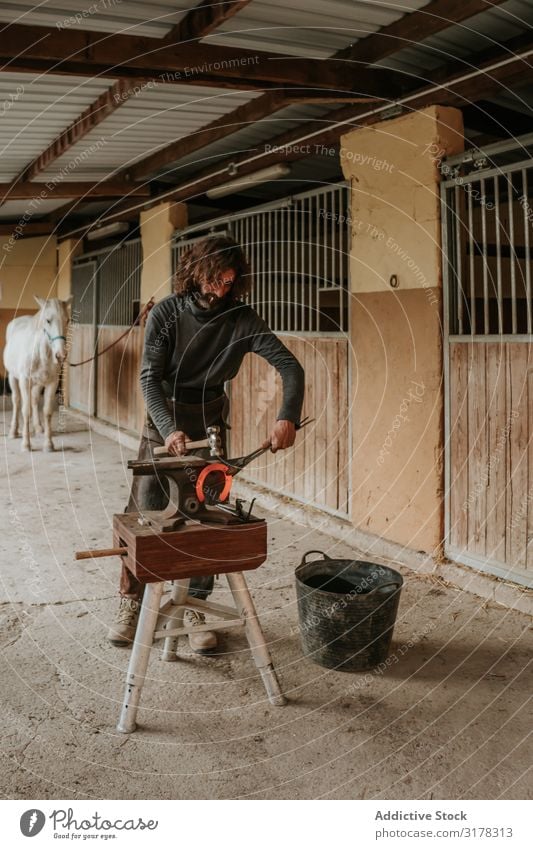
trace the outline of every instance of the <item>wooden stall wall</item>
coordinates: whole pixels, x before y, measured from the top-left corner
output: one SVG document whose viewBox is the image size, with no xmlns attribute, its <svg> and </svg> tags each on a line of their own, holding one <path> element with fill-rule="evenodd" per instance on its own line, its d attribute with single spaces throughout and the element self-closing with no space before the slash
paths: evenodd
<svg viewBox="0 0 533 849">
<path fill-rule="evenodd" d="M 98 418 L 117 426 L 121 429 L 136 432 L 140 432 L 142 426 L 144 405 L 139 380 L 144 333 L 142 328 L 133 327 L 128 334 L 99 358 L 97 370 L 97 398 L 96 405 Z M 127 328 L 119 326 L 104 326 L 99 328 L 98 343 L 99 350 L 106 348 L 117 340 Z"/>
<path fill-rule="evenodd" d="M 533 510 L 533 450 L 531 438 L 531 416 L 533 397 L 533 345 L 525 342 L 450 342 L 450 525 L 447 553 L 473 565 L 491 564 L 501 571 L 533 580 Z"/>
<path fill-rule="evenodd" d="M 126 430 L 138 433 L 142 427 L 144 408 L 139 378 L 144 332 L 143 328 L 134 327 L 124 338 L 97 359 L 83 365 L 69 368 L 67 397 L 69 405 L 75 409 L 94 415 L 102 420 Z M 80 362 L 94 355 L 94 326 L 78 324 L 72 332 L 70 363 Z M 127 328 L 119 326 L 103 326 L 98 329 L 98 350 L 101 351 L 122 335 Z"/>
<path fill-rule="evenodd" d="M 79 363 L 93 356 L 94 352 L 94 328 L 92 324 L 77 324 L 73 322 L 69 329 L 70 337 L 69 367 L 64 389 L 65 393 L 66 403 L 74 409 L 87 413 L 94 414 L 94 361 L 73 368 L 70 363 Z"/>
<path fill-rule="evenodd" d="M 256 460 L 242 473 L 242 477 L 283 494 L 345 516 L 348 512 L 349 484 L 349 463 L 347 340 L 341 337 L 309 336 L 296 337 L 279 334 L 287 347 L 293 352 L 305 370 L 306 386 L 303 414 L 316 420 L 297 435 L 296 445 L 291 449 L 272 454 L 268 452 Z M 245 358 L 240 374 L 231 384 L 230 439 L 230 454 L 236 456 L 248 453 L 258 447 L 269 435 L 281 403 L 281 379 L 268 363 L 257 355 L 250 354 Z"/>
</svg>

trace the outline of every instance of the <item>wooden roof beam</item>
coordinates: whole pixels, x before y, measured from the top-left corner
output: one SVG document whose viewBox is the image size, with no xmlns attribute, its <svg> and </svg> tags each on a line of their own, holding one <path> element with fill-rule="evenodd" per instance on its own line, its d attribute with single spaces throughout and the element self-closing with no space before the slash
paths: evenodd
<svg viewBox="0 0 533 849">
<path fill-rule="evenodd" d="M 8 236 L 12 235 L 17 241 L 21 238 L 43 235 L 47 235 L 53 233 L 54 225 L 52 221 L 34 222 L 27 222 L 24 227 L 20 227 L 20 219 L 17 220 L 10 223 L 5 221 L 0 221 L 0 235 L 4 236 Z M 20 228 L 16 231 L 17 226 Z"/>
<path fill-rule="evenodd" d="M 462 107 L 473 102 L 492 96 L 511 85 L 519 83 L 525 86 L 533 81 L 533 42 L 528 34 L 500 46 L 498 50 L 484 51 L 475 61 L 482 73 L 476 74 L 474 69 L 465 70 L 463 62 L 456 63 L 452 74 L 450 69 L 433 74 L 433 81 L 413 90 L 405 109 L 418 111 L 431 105 L 438 104 Z M 343 134 L 349 131 L 351 126 L 366 126 L 380 122 L 384 116 L 379 114 L 363 116 L 368 110 L 366 106 L 347 106 L 326 115 L 322 120 L 309 123 L 265 141 L 265 153 L 252 159 L 249 153 L 234 157 L 231 162 L 237 166 L 236 179 L 278 162 L 295 161 L 316 153 L 316 147 L 335 144 Z M 208 189 L 232 180 L 226 169 L 219 164 L 194 175 L 180 186 L 153 199 L 154 203 L 164 200 L 189 201 L 204 194 Z"/>
<path fill-rule="evenodd" d="M 146 157 L 126 170 L 121 176 L 136 181 L 143 181 L 170 163 L 175 161 L 218 140 L 226 137 L 248 125 L 260 121 L 280 109 L 287 104 L 284 95 L 273 91 L 240 106 L 189 135 L 175 141 L 158 151 Z"/>
<path fill-rule="evenodd" d="M 420 44 L 426 39 L 493 7 L 500 5 L 507 0 L 433 0 L 419 10 L 405 15 L 397 21 L 374 33 L 363 38 L 336 54 L 336 58 L 356 60 L 365 64 L 373 63 L 414 44 Z"/>
<path fill-rule="evenodd" d="M 121 78 L 111 88 L 104 92 L 37 157 L 23 169 L 16 181 L 27 182 L 32 180 L 115 111 L 123 103 L 128 100 L 131 94 L 139 85 L 139 80 Z M 208 0 L 204 0 L 199 6 L 187 13 L 186 17 L 167 35 L 166 40 L 183 41 L 206 35 L 249 3 L 251 0 L 237 0 L 215 4 Z"/>
<path fill-rule="evenodd" d="M 108 117 L 124 102 L 129 98 L 130 94 L 138 84 L 136 80 L 119 80 L 114 85 L 104 92 L 67 127 L 60 134 L 48 147 L 23 169 L 15 182 L 28 182 L 34 180 L 36 176 L 44 171 L 56 160 L 81 140 Z"/>
<path fill-rule="evenodd" d="M 305 92 L 300 90 L 295 92 L 268 93 L 212 122 L 186 138 L 179 139 L 166 147 L 146 157 L 127 170 L 126 175 L 136 181 L 144 180 L 165 166 L 220 139 L 230 136 L 242 127 L 265 118 L 291 103 L 304 102 L 337 102 L 344 97 L 338 92 Z M 332 58 L 353 60 L 364 64 L 376 61 L 400 50 L 416 36 L 422 40 L 490 7 L 499 5 L 504 0 L 495 0 L 491 4 L 484 0 L 434 0 L 421 10 L 404 15 L 400 20 L 383 28 L 377 33 L 360 40 L 355 44 L 336 53 Z M 398 92 L 388 91 L 388 99 L 392 99 Z M 355 96 L 346 94 L 352 102 Z"/>
<path fill-rule="evenodd" d="M 32 183 L 0 183 L 0 201 L 5 202 L 15 200 L 33 200 L 37 202 L 65 198 L 81 198 L 86 199 L 124 197 L 145 198 L 150 196 L 150 190 L 148 186 L 133 186 L 125 181 L 111 180 L 97 183 L 82 181 L 78 182 L 66 181 L 52 175 L 46 182 Z"/>
<path fill-rule="evenodd" d="M 201 42 L 172 45 L 161 39 L 78 30 L 65 31 L 43 27 L 11 24 L 0 30 L 0 61 L 3 71 L 41 71 L 85 76 L 122 77 L 135 78 L 149 85 L 174 82 L 242 89 L 249 87 L 262 89 L 266 87 L 292 85 L 351 91 L 353 87 L 353 72 L 348 63 L 329 59 L 320 60 L 295 58 L 264 52 L 230 48 Z M 371 71 L 361 71 L 357 80 L 359 90 L 372 96 L 385 82 L 385 75 Z"/>
<path fill-rule="evenodd" d="M 251 0 L 228 0 L 224 2 L 212 2 L 212 0 L 203 0 L 200 4 L 189 11 L 163 39 L 168 42 L 182 43 L 202 38 L 216 29 L 223 23 L 231 18 L 249 4 Z"/>
</svg>

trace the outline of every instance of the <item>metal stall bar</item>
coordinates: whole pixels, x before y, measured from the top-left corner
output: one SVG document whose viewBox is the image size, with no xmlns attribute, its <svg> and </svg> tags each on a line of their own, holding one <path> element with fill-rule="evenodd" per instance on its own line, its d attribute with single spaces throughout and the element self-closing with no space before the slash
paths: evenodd
<svg viewBox="0 0 533 849">
<path fill-rule="evenodd" d="M 347 253 L 346 247 L 347 237 L 347 228 L 340 226 L 337 230 L 339 242 L 339 324 L 344 324 L 345 296 L 346 292 L 345 287 L 345 283 L 347 279 L 346 271 Z M 342 189 L 340 208 L 341 211 L 348 208 L 344 196 Z M 339 216 L 339 224 L 341 223 Z"/>
<path fill-rule="evenodd" d="M 463 288 L 464 282 L 462 278 L 462 262 L 459 261 L 455 269 L 454 278 L 456 282 L 455 293 L 456 291 L 457 327 L 457 331 L 462 335 L 464 326 L 464 297 Z M 454 192 L 454 207 L 453 211 L 455 226 L 455 236 L 459 257 L 461 250 L 461 233 L 462 223 L 460 215 L 460 206 L 461 200 L 459 187 L 455 185 Z"/>
<path fill-rule="evenodd" d="M 288 281 L 288 300 L 287 309 L 282 319 L 282 326 L 291 326 L 295 331 L 299 330 L 298 326 L 295 277 L 297 260 L 296 253 L 297 245 L 294 236 L 294 206 L 292 203 L 288 212 L 288 221 L 287 236 L 288 244 L 287 259 Z"/>
<path fill-rule="evenodd" d="M 468 223 L 469 245 L 469 268 L 470 274 L 469 278 L 470 294 L 470 317 L 471 333 L 476 334 L 476 304 L 475 299 L 474 248 L 473 225 L 472 193 L 468 193 Z"/>
<path fill-rule="evenodd" d="M 322 219 L 320 201 L 320 195 L 316 195 L 313 199 L 315 202 L 315 213 L 313 217 L 314 222 L 313 235 L 315 242 L 315 260 L 313 270 L 313 287 L 312 285 L 313 297 L 312 305 L 313 313 L 313 323 L 310 330 L 318 331 L 320 324 L 320 299 L 319 295 L 320 289 L 320 245 L 323 243 L 320 237 L 322 224 Z"/>
<path fill-rule="evenodd" d="M 260 278 L 260 293 L 261 315 L 265 317 L 265 312 L 267 305 L 265 294 L 266 273 L 264 260 L 265 242 L 265 222 L 266 212 L 265 215 L 257 215 L 254 219 L 257 235 L 257 260 L 258 274 Z"/>
<path fill-rule="evenodd" d="M 454 176 L 441 184 L 444 319 L 445 451 L 445 553 L 451 558 L 485 572 L 533 587 L 533 559 L 518 563 L 513 553 L 512 534 L 528 538 L 529 520 L 516 511 L 510 526 L 505 510 L 497 512 L 489 506 L 511 486 L 513 503 L 527 502 L 532 470 L 523 451 L 524 428 L 529 418 L 527 395 L 510 397 L 505 386 L 525 386 L 531 370 L 529 355 L 532 338 L 530 236 L 531 217 L 530 190 L 533 159 L 524 160 L 523 139 L 515 147 L 507 145 L 502 156 L 498 157 L 498 146 L 452 158 L 459 166 Z M 499 486 L 487 500 L 487 513 L 478 517 L 496 538 L 503 535 L 505 546 L 498 560 L 486 555 L 475 539 L 471 539 L 464 522 L 460 528 L 456 523 L 465 505 L 475 503 L 480 486 L 487 487 L 483 469 L 492 467 L 495 438 L 505 422 L 505 456 L 499 460 L 498 479 L 490 480 L 490 487 Z M 488 438 L 479 443 L 470 419 L 470 412 L 479 402 L 487 411 L 486 422 L 492 421 Z M 453 462 L 462 463 L 471 450 L 479 452 L 479 461 L 469 465 L 468 474 L 459 480 Z M 505 371 L 503 392 L 501 370 L 495 367 L 494 356 L 505 359 Z M 522 274 L 522 257 L 526 266 L 523 274 L 525 299 L 517 280 L 517 273 Z M 465 259 L 469 282 L 460 280 Z M 483 356 L 474 356 L 480 345 L 487 346 Z M 465 205 L 460 197 L 465 184 L 468 188 Z M 461 229 L 465 224 L 469 232 L 466 240 Z M 467 318 L 468 308 L 472 316 L 470 324 Z M 494 205 L 487 203 L 493 194 Z"/>
<path fill-rule="evenodd" d="M 302 332 L 308 331 L 307 322 L 307 313 L 308 301 L 306 296 L 307 284 L 307 271 L 305 262 L 306 254 L 306 241 L 307 237 L 306 233 L 307 229 L 306 208 L 306 198 L 302 198 L 297 205 L 297 223 L 296 227 L 297 239 L 300 245 L 300 258 L 298 278 L 299 282 L 300 318 L 300 328 Z"/>
<path fill-rule="evenodd" d="M 499 178 L 495 175 L 494 180 L 495 214 L 496 246 L 497 300 L 498 324 L 498 333 L 503 334 L 503 305 L 502 282 L 501 247 L 501 226 L 500 203 Z"/>
<path fill-rule="evenodd" d="M 532 314 L 531 291 L 531 269 L 530 246 L 528 207 L 527 199 L 528 197 L 528 190 L 527 173 L 525 169 L 522 169 L 522 196 L 523 200 L 522 205 L 524 221 L 524 237 L 525 259 L 526 293 L 526 321 L 528 334 L 532 334 Z"/>
<path fill-rule="evenodd" d="M 273 218 L 275 214 L 272 210 L 267 211 L 268 221 L 268 225 L 267 229 L 268 235 L 268 241 L 267 254 L 268 252 L 267 269 L 268 279 L 272 281 L 273 275 L 272 269 L 273 267 L 273 251 L 274 247 L 273 238 Z M 268 296 L 268 307 L 267 312 L 268 318 L 267 320 L 270 327 L 272 323 L 274 295 L 271 284 Z"/>
<path fill-rule="evenodd" d="M 336 291 L 340 304 L 340 328 L 336 331 L 328 331 L 328 335 L 345 332 L 347 321 L 344 309 L 348 284 L 340 251 L 343 242 L 348 243 L 347 233 L 338 234 L 338 227 L 348 227 L 348 186 L 343 183 L 331 187 L 316 189 L 245 211 L 188 227 L 176 234 L 173 249 L 174 264 L 178 263 L 181 252 L 195 241 L 223 228 L 230 231 L 248 253 L 256 285 L 252 291 L 249 301 L 277 332 L 320 333 L 319 291 Z"/>
<path fill-rule="evenodd" d="M 488 279 L 488 264 L 487 241 L 486 210 L 486 204 L 482 202 L 481 207 L 482 239 L 482 268 L 483 290 L 483 321 L 484 333 L 487 334 L 490 332 L 489 321 L 489 302 Z M 479 183 L 481 196 L 484 199 L 484 181 L 482 178 Z"/>
<path fill-rule="evenodd" d="M 516 278 L 515 259 L 516 255 L 515 248 L 515 233 L 514 222 L 513 199 L 513 193 L 512 174 L 508 179 L 508 195 L 509 217 L 509 240 L 511 291 L 511 309 L 512 331 L 513 335 L 517 333 L 516 287 Z"/>
</svg>

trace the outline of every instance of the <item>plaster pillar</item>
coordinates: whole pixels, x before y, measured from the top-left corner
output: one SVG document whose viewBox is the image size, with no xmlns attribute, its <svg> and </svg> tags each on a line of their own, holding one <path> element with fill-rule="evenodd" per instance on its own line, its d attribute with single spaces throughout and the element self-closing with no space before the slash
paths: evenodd
<svg viewBox="0 0 533 849">
<path fill-rule="evenodd" d="M 462 113 L 454 108 L 434 106 L 378 124 L 352 131 L 341 139 L 341 154 L 344 176 L 351 181 L 351 339 L 354 359 L 352 397 L 353 438 L 351 471 L 352 493 L 351 518 L 358 528 L 419 551 L 438 552 L 443 536 L 443 358 L 441 223 L 439 192 L 439 160 L 463 149 Z"/>
<path fill-rule="evenodd" d="M 83 241 L 75 239 L 66 239 L 58 244 L 57 253 L 57 267 L 56 290 L 56 296 L 63 300 L 67 299 L 72 293 L 72 263 L 75 257 L 83 252 Z"/>
<path fill-rule="evenodd" d="M 172 262 L 171 240 L 175 230 L 184 228 L 187 224 L 187 208 L 185 204 L 179 203 L 165 202 L 140 213 L 140 225 L 143 253 L 143 263 L 141 279 L 141 305 L 145 305 L 152 295 L 157 301 L 171 293 Z"/>
</svg>

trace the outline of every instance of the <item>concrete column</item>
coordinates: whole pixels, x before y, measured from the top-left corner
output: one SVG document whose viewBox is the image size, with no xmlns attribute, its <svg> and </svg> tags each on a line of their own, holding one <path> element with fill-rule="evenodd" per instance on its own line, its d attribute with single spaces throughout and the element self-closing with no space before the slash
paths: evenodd
<svg viewBox="0 0 533 849">
<path fill-rule="evenodd" d="M 175 229 L 183 229 L 187 224 L 187 209 L 186 204 L 166 202 L 142 212 L 140 216 L 140 224 L 143 252 L 143 264 L 141 280 L 141 304 L 144 305 L 153 295 L 157 301 L 171 293 L 172 272 L 171 239 Z"/>
<path fill-rule="evenodd" d="M 439 549 L 443 535 L 443 398 L 442 271 L 439 189 L 439 160 L 463 149 L 462 113 L 456 109 L 436 106 L 346 134 L 341 141 L 342 167 L 352 186 L 351 215 L 352 243 L 350 265 L 351 289 L 351 335 L 354 357 L 353 384 L 352 521 L 359 528 L 419 551 L 432 552 Z"/>
</svg>

